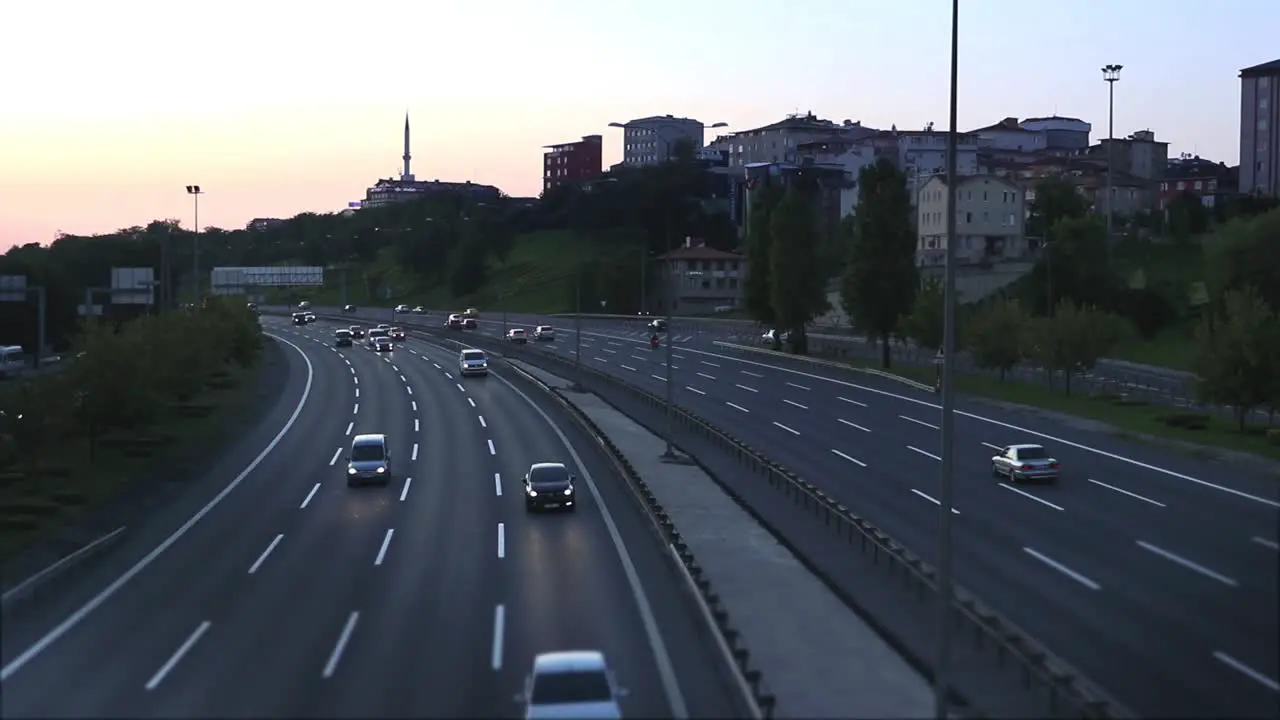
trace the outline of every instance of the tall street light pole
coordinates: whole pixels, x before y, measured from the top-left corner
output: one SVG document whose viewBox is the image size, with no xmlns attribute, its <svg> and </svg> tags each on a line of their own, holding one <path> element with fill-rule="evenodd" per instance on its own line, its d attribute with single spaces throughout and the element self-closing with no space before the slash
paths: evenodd
<svg viewBox="0 0 1280 720">
<path fill-rule="evenodd" d="M 944 720 L 948 717 L 949 665 L 953 590 L 952 567 L 953 464 L 954 386 L 954 366 L 956 350 L 956 256 L 955 245 L 957 225 L 956 199 L 957 195 L 958 12 L 960 0 L 952 0 L 949 128 L 947 142 L 946 170 L 947 178 L 946 229 L 947 235 L 944 280 L 944 325 L 941 388 L 941 445 L 937 587 L 938 619 L 934 683 L 935 719 Z"/>
<path fill-rule="evenodd" d="M 1105 204 L 1106 218 L 1106 244 L 1108 261 L 1111 260 L 1113 233 L 1113 194 L 1114 124 L 1114 88 L 1123 66 L 1118 64 L 1108 64 L 1101 68 L 1105 81 L 1108 85 L 1109 90 L 1108 139 L 1106 179 L 1106 200 Z"/>
<path fill-rule="evenodd" d="M 186 185 L 186 191 L 193 197 L 194 211 L 193 258 L 192 270 L 193 296 L 193 303 L 199 301 L 201 282 L 199 272 L 199 235 L 200 231 L 198 215 L 199 203 L 199 196 L 204 193 L 199 185 Z"/>
</svg>

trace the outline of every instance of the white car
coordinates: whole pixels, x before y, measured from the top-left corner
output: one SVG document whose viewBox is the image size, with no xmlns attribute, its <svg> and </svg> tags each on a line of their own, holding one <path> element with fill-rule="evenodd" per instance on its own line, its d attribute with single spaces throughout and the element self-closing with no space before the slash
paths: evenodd
<svg viewBox="0 0 1280 720">
<path fill-rule="evenodd" d="M 410 309 L 408 305 L 402 304 L 395 306 L 394 312 L 399 314 L 400 313 L 409 313 Z"/>
<path fill-rule="evenodd" d="M 534 339 L 540 341 L 555 341 L 555 331 L 553 327 L 544 325 L 540 325 L 535 328 L 534 333 Z"/>
<path fill-rule="evenodd" d="M 459 371 L 462 376 L 477 375 L 487 375 L 488 371 L 487 356 L 482 350 L 469 348 L 461 351 L 459 357 Z"/>
<path fill-rule="evenodd" d="M 618 700 L 627 695 L 627 691 L 617 685 L 613 672 L 608 668 L 603 653 L 592 650 L 581 650 L 544 653 L 534 657 L 532 673 L 527 678 L 520 699 L 525 705 L 524 717 L 528 719 L 543 718 L 623 718 Z"/>
<path fill-rule="evenodd" d="M 777 343 L 786 344 L 789 340 L 789 332 L 785 331 L 781 332 L 775 329 L 770 329 L 761 336 L 761 344 L 771 346 Z"/>
<path fill-rule="evenodd" d="M 507 338 L 510 342 L 517 343 L 527 343 L 528 339 L 526 331 L 521 328 L 514 328 L 508 331 Z"/>
</svg>

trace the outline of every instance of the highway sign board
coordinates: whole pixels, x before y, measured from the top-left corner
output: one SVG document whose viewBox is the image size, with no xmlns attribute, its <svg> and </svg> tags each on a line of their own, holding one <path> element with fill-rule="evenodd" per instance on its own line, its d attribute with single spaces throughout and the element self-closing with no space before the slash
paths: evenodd
<svg viewBox="0 0 1280 720">
<path fill-rule="evenodd" d="M 24 302 L 28 299 L 27 286 L 27 280 L 25 276 L 17 275 L 7 275 L 5 276 L 0 276 L 0 302 Z"/>
<path fill-rule="evenodd" d="M 111 272 L 111 304 L 153 305 L 155 301 L 154 294 L 155 279 L 153 267 L 112 267 Z"/>
</svg>

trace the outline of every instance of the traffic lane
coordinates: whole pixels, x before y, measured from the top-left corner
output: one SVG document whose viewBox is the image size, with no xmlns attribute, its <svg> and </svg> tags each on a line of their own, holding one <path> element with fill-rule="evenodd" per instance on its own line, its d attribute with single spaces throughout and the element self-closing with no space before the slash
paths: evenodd
<svg viewBox="0 0 1280 720">
<path fill-rule="evenodd" d="M 495 591 L 502 570 L 494 551 L 498 510 L 493 490 L 485 432 L 462 392 L 425 358 L 404 350 L 410 357 L 397 363 L 415 390 L 415 414 L 420 430 L 412 436 L 420 449 L 405 477 L 382 499 L 393 506 L 394 529 L 380 571 L 370 578 L 360 604 L 351 603 L 346 612 L 360 612 L 330 679 L 315 693 L 313 713 L 343 717 L 482 717 L 496 714 L 496 700 L 506 693 L 494 685 L 489 662 L 491 615 L 485 611 L 499 601 Z M 327 639 L 335 647 L 340 634 L 336 628 Z M 352 688 L 368 688 L 368 692 L 351 693 Z"/>
<path fill-rule="evenodd" d="M 117 716 L 150 714 L 152 700 L 144 686 L 212 613 L 241 602 L 245 574 L 286 519 L 296 511 L 304 484 L 295 480 L 296 456 L 310 456 L 309 445 L 327 432 L 326 418 L 349 398 L 312 393 L 289 431 L 246 479 L 217 506 L 94 611 L 4 681 L 4 715 L 9 716 Z M 300 343 L 310 357 L 317 378 L 339 374 L 338 359 Z M 6 645 L 20 639 L 7 628 L 3 638 Z M 235 472 L 219 465 L 212 472 Z M 13 645 L 12 652 L 22 652 L 27 646 Z M 314 459 L 314 463 L 328 463 L 328 456 Z M 67 686 L 77 687 L 76 693 L 65 693 Z M 260 439 L 264 447 L 270 436 Z"/>
</svg>

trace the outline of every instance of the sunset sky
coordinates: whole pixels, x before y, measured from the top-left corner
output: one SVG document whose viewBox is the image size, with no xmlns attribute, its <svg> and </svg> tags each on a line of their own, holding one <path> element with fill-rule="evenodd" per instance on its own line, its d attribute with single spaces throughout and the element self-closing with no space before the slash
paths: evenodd
<svg viewBox="0 0 1280 720">
<path fill-rule="evenodd" d="M 383 0 L 371 3 L 224 0 L 217 3 L 67 0 L 7 5 L 0 37 L 0 66 L 6 69 L 0 100 L 0 249 L 25 242 L 50 242 L 58 231 L 88 235 L 170 217 L 193 223 L 186 183 L 204 186 L 199 224 L 242 228 L 249 219 L 342 209 L 376 179 L 398 174 L 404 112 L 412 116 L 414 169 L 419 179 L 470 180 L 496 185 L 513 196 L 539 193 L 542 146 L 597 133 L 604 135 L 606 166 L 621 157 L 620 132 L 607 123 L 667 112 L 745 130 L 799 111 L 888 129 L 947 125 L 949 2 L 945 0 L 682 0 L 634 2 L 595 0 Z M 1093 122 L 1095 140 L 1106 135 L 1107 91 L 1098 68 L 1110 62 L 1125 65 L 1116 93 L 1116 135 L 1151 127 L 1171 148 L 1234 164 L 1238 161 L 1239 69 L 1278 58 L 1278 0 L 1110 0 L 1052 3 L 962 0 L 960 127 L 964 131 L 1012 116 L 1068 115 Z"/>
</svg>

